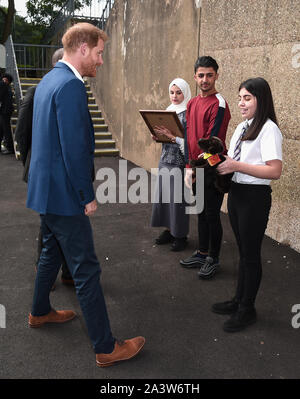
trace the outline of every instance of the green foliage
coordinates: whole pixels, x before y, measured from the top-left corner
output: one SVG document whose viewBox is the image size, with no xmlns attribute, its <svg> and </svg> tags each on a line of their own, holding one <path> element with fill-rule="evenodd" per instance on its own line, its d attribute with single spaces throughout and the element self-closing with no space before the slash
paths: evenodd
<svg viewBox="0 0 300 399">
<path fill-rule="evenodd" d="M 32 24 L 39 25 L 43 25 L 50 26 L 51 22 L 58 14 L 60 10 L 67 1 L 65 0 L 27 0 L 26 4 L 28 16 Z M 90 4 L 91 0 L 74 0 L 74 9 L 78 10 L 84 6 Z"/>
<path fill-rule="evenodd" d="M 46 30 L 44 26 L 33 26 L 30 23 L 26 22 L 25 18 L 20 17 L 16 15 L 13 33 L 13 40 L 15 43 L 34 44 L 40 44 L 42 38 L 43 38 L 45 31 Z"/>
<path fill-rule="evenodd" d="M 8 6 L 7 8 L 3 7 L 0 7 L 0 13 L 3 19 L 3 23 L 2 28 L 0 32 L 0 44 L 4 44 L 11 33 L 12 32 L 13 20 L 14 22 L 15 9 L 14 0 L 8 0 Z"/>
<path fill-rule="evenodd" d="M 34 44 L 38 44 L 40 43 L 45 31 L 45 26 L 33 26 L 30 23 L 26 22 L 25 18 L 21 17 L 22 16 L 15 15 L 14 20 L 12 32 L 12 38 L 15 43 Z M 0 32 L 4 31 L 3 30 L 4 24 L 4 14 L 0 12 Z M 5 12 L 7 10 L 3 7 L 0 7 L 3 8 Z"/>
</svg>

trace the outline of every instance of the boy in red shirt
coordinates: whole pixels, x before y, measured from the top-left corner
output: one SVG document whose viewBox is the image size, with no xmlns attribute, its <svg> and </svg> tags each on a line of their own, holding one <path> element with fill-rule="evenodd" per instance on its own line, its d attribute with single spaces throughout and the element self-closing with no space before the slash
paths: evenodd
<svg viewBox="0 0 300 399">
<path fill-rule="evenodd" d="M 215 87 L 215 83 L 218 78 L 218 64 L 211 56 L 203 56 L 198 58 L 195 64 L 195 73 L 194 78 L 200 90 L 200 94 L 192 99 L 188 102 L 186 115 L 187 121 L 187 142 L 188 146 L 189 160 L 196 160 L 201 153 L 198 143 L 199 138 L 208 138 L 212 136 L 218 136 L 222 141 L 225 149 L 224 153 L 227 153 L 225 141 L 228 124 L 231 117 L 228 105 L 222 96 L 217 91 Z M 200 267 L 198 274 L 200 278 L 211 278 L 215 273 L 219 266 L 219 256 L 223 232 L 220 216 L 220 210 L 223 200 L 224 194 L 217 190 L 212 182 L 207 175 L 206 170 L 204 170 L 204 209 L 198 216 L 198 224 L 199 246 L 197 250 L 189 258 L 179 261 L 183 267 L 190 268 Z M 185 181 L 188 187 L 192 187 L 192 170 L 187 166 Z"/>
</svg>

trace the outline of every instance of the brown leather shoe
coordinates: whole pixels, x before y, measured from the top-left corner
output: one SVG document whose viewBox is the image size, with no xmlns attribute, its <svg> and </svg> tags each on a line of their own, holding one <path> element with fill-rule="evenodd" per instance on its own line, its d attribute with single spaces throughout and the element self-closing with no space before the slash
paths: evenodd
<svg viewBox="0 0 300 399">
<path fill-rule="evenodd" d="M 47 315 L 39 316 L 35 316 L 29 315 L 29 326 L 34 328 L 41 327 L 43 324 L 48 323 L 63 323 L 72 320 L 76 315 L 76 313 L 70 310 L 65 310 L 59 311 L 51 310 Z"/>
<path fill-rule="evenodd" d="M 145 338 L 140 336 L 128 340 L 122 341 L 116 341 L 114 349 L 112 353 L 107 354 L 101 353 L 96 355 L 96 362 L 97 366 L 101 367 L 105 367 L 110 366 L 117 362 L 130 359 L 137 355 L 143 347 L 145 343 Z"/>
</svg>

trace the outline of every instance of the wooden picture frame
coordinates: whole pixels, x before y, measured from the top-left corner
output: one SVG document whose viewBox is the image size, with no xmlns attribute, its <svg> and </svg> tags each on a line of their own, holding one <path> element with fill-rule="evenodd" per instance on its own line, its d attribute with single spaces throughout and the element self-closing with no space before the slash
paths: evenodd
<svg viewBox="0 0 300 399">
<path fill-rule="evenodd" d="M 163 126 L 169 129 L 176 136 L 182 138 L 184 137 L 184 130 L 182 125 L 175 111 L 159 110 L 139 110 L 139 111 L 145 122 L 149 130 L 152 134 L 158 138 L 157 142 L 171 142 L 171 140 L 165 136 L 157 134 L 154 130 L 154 126 Z"/>
</svg>

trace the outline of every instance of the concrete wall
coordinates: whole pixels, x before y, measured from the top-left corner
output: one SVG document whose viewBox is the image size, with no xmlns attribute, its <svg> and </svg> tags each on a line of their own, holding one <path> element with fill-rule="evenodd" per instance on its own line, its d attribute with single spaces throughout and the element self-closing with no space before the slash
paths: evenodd
<svg viewBox="0 0 300 399">
<path fill-rule="evenodd" d="M 271 237 L 300 251 L 300 140 L 299 122 L 300 117 L 298 95 L 300 67 L 300 4 L 298 0 L 249 0 L 245 2 L 237 0 L 116 0 L 107 27 L 107 32 L 110 38 L 105 50 L 104 59 L 105 63 L 92 83 L 92 87 L 123 157 L 147 169 L 157 166 L 160 154 L 160 145 L 153 143 L 138 112 L 139 109 L 164 109 L 168 104 L 168 84 L 174 77 L 182 77 L 190 83 L 193 94 L 197 94 L 193 79 L 193 65 L 198 55 L 212 55 L 220 65 L 220 76 L 217 87 L 228 101 L 232 115 L 228 131 L 228 144 L 235 127 L 241 120 L 237 105 L 237 92 L 240 82 L 250 77 L 261 76 L 267 79 L 272 89 L 280 127 L 284 137 L 284 170 L 280 180 L 272 183 L 273 195 L 273 203 L 267 233 Z M 226 212 L 226 198 L 222 209 Z"/>
<path fill-rule="evenodd" d="M 153 142 L 142 118 L 139 113 L 139 109 L 164 109 L 169 104 L 168 87 L 170 82 L 176 77 L 181 77 L 187 80 L 195 91 L 195 87 L 193 79 L 192 66 L 198 53 L 199 11 L 195 6 L 194 0 L 173 0 L 167 1 L 139 0 L 121 1 L 117 0 L 111 12 L 108 25 L 106 30 L 111 40 L 106 45 L 104 56 L 104 64 L 95 81 L 92 88 L 103 110 L 112 132 L 123 157 L 148 169 L 157 166 L 161 150 L 161 146 Z M 186 23 L 185 30 L 180 29 Z"/>
</svg>

